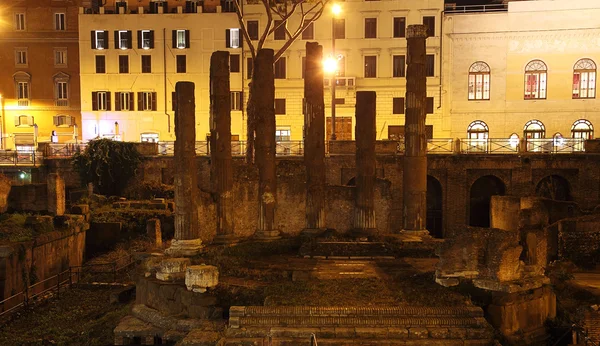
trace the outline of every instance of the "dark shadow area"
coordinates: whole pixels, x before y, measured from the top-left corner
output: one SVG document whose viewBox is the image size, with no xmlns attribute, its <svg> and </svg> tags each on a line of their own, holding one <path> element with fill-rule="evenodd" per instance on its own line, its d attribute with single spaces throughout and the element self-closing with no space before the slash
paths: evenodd
<svg viewBox="0 0 600 346">
<path fill-rule="evenodd" d="M 505 185 L 500 179 L 491 175 L 481 177 L 475 181 L 471 187 L 470 192 L 469 219 L 469 225 L 477 227 L 490 227 L 490 206 L 491 196 L 498 195 L 505 195 Z"/>
</svg>

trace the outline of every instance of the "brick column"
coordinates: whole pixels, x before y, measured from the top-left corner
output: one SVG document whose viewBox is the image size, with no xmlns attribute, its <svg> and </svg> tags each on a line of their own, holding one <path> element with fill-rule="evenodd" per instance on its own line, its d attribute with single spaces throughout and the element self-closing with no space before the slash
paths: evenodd
<svg viewBox="0 0 600 346">
<path fill-rule="evenodd" d="M 66 197 L 65 192 L 65 183 L 63 178 L 59 174 L 55 173 L 49 173 L 47 179 L 47 186 L 48 212 L 52 215 L 56 216 L 60 216 L 64 215 L 65 211 L 65 201 Z"/>
<path fill-rule="evenodd" d="M 176 137 L 174 148 L 175 172 L 174 182 L 175 188 L 175 234 L 170 248 L 165 251 L 168 255 L 177 256 L 193 256 L 199 253 L 202 245 L 199 235 L 199 225 L 197 205 L 197 176 L 195 142 L 195 87 L 193 82 L 176 82 L 176 91 L 175 132 Z"/>
<path fill-rule="evenodd" d="M 374 192 L 376 175 L 375 141 L 376 141 L 376 93 L 373 91 L 360 91 L 356 93 L 356 111 L 355 115 L 356 121 L 355 131 L 356 153 L 356 168 L 357 174 L 356 179 L 354 219 L 354 231 L 361 235 L 371 235 L 377 232 L 376 225 L 374 203 Z"/>
<path fill-rule="evenodd" d="M 232 190 L 233 184 L 231 142 L 231 104 L 230 85 L 229 52 L 223 51 L 217 51 L 212 54 L 210 67 L 211 133 L 211 164 L 214 169 L 210 169 L 215 178 L 210 180 L 214 184 L 212 189 L 216 196 L 216 236 L 212 243 L 224 244 L 237 242 L 234 233 L 233 206 Z"/>
<path fill-rule="evenodd" d="M 425 68 L 426 54 L 426 27 L 422 25 L 409 25 L 407 31 L 407 74 L 406 97 L 405 144 L 405 153 L 403 169 L 403 200 L 404 204 L 403 215 L 403 231 L 416 232 L 422 234 L 428 234 L 426 230 L 426 202 L 427 180 L 427 145 L 425 128 L 426 112 L 426 72 Z"/>
<path fill-rule="evenodd" d="M 302 233 L 309 235 L 315 235 L 320 233 L 326 228 L 325 219 L 326 189 L 325 158 L 325 129 L 324 93 L 322 60 L 323 56 L 323 47 L 317 43 L 306 42 L 306 56 L 304 86 L 305 103 L 304 108 L 304 129 L 305 133 L 304 140 L 304 161 L 306 168 L 307 189 L 306 202 L 306 227 Z"/>
<path fill-rule="evenodd" d="M 275 155 L 276 146 L 275 139 L 275 122 L 274 97 L 275 93 L 273 64 L 274 60 L 274 53 L 272 49 L 260 49 L 257 54 L 254 65 L 252 89 L 254 107 L 256 112 L 256 120 L 255 159 L 259 172 L 258 203 L 259 208 L 258 223 L 255 238 L 265 240 L 270 240 L 279 238 L 280 233 L 274 225 L 277 200 L 276 166 Z"/>
</svg>

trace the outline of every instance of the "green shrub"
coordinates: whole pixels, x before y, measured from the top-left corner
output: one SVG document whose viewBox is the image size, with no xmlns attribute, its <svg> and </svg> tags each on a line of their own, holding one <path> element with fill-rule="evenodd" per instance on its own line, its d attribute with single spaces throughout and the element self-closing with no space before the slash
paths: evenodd
<svg viewBox="0 0 600 346">
<path fill-rule="evenodd" d="M 130 179 L 136 174 L 138 166 L 143 160 L 143 156 L 140 155 L 133 143 L 112 141 L 108 139 L 97 139 L 89 142 L 86 148 L 83 152 L 76 153 L 73 158 L 73 164 L 79 173 L 82 183 L 92 183 L 99 193 L 105 195 L 120 195 L 127 185 Z"/>
</svg>

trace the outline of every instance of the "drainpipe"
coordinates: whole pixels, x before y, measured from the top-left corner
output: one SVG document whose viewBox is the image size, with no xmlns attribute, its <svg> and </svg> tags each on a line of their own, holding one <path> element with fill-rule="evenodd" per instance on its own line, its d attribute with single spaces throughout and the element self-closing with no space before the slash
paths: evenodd
<svg viewBox="0 0 600 346">
<path fill-rule="evenodd" d="M 443 27 L 444 23 L 443 23 L 445 11 L 445 8 L 441 13 L 440 38 L 440 62 L 439 73 L 440 77 L 439 88 L 439 103 L 437 109 L 440 109 L 442 106 L 442 83 L 443 77 L 442 79 L 443 71 Z"/>
<path fill-rule="evenodd" d="M 168 113 L 167 98 L 167 82 L 166 61 L 166 52 L 167 48 L 166 43 L 166 28 L 163 28 L 163 78 L 164 86 L 163 84 L 164 90 L 164 113 L 167 117 L 168 127 L 168 133 L 171 133 L 171 129 L 170 114 Z"/>
<path fill-rule="evenodd" d="M 245 118 L 245 109 L 244 105 L 245 97 L 245 79 L 244 81 L 245 75 L 245 69 L 246 61 L 244 48 L 244 44 L 245 38 L 240 40 L 241 49 L 242 49 L 240 62 L 241 64 L 241 104 L 242 126 L 242 130 L 240 134 L 241 136 L 247 132 L 244 127 L 245 123 L 246 123 Z M 244 2 L 246 1 L 240 1 L 240 11 L 243 17 Z"/>
</svg>

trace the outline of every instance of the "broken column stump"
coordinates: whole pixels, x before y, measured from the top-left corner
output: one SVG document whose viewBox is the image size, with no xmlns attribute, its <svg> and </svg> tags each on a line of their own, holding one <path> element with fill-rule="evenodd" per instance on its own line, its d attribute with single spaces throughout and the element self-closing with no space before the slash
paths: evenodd
<svg viewBox="0 0 600 346">
<path fill-rule="evenodd" d="M 162 247 L 162 235 L 161 224 L 160 219 L 156 218 L 153 218 L 146 221 L 146 233 L 147 235 L 157 248 L 158 247 Z"/>
<path fill-rule="evenodd" d="M 323 47 L 317 43 L 306 42 L 306 57 L 304 87 L 305 102 L 304 109 L 304 129 L 305 133 L 304 148 L 304 161 L 306 168 L 307 181 L 306 186 L 306 227 L 302 233 L 308 235 L 318 235 L 326 229 L 325 219 L 326 190 L 325 157 L 325 117 L 322 61 L 323 57 Z"/>
<path fill-rule="evenodd" d="M 48 211 L 51 215 L 58 216 L 64 215 L 65 211 L 65 202 L 66 198 L 65 191 L 65 183 L 63 178 L 59 174 L 55 173 L 49 173 L 47 179 L 47 189 L 48 207 Z"/>
<path fill-rule="evenodd" d="M 199 253 L 202 247 L 202 243 L 200 239 L 197 204 L 197 193 L 198 195 L 196 162 L 195 141 L 196 137 L 195 130 L 195 87 L 193 82 L 176 82 L 176 91 L 175 134 L 174 154 L 175 166 L 174 189 L 175 194 L 174 199 L 177 206 L 175 213 L 175 234 L 170 247 L 165 253 L 172 256 L 193 256 Z"/>
<path fill-rule="evenodd" d="M 426 228 L 427 163 L 427 144 L 425 128 L 426 112 L 426 98 L 427 94 L 426 83 L 426 71 L 425 67 L 426 57 L 426 42 L 427 34 L 425 25 L 409 25 L 407 31 L 407 66 L 405 134 L 405 151 L 403 163 L 403 231 L 417 235 L 428 235 Z"/>
<path fill-rule="evenodd" d="M 254 67 L 254 76 L 252 86 L 253 100 L 256 113 L 256 135 L 255 146 L 256 156 L 255 161 L 258 167 L 259 174 L 258 201 L 259 206 L 258 225 L 254 238 L 261 240 L 272 240 L 280 238 L 280 233 L 275 226 L 275 215 L 277 203 L 276 163 L 275 158 L 276 151 L 275 132 L 275 113 L 274 106 L 275 96 L 273 64 L 274 60 L 274 51 L 270 49 L 260 49 L 256 57 Z"/>
<path fill-rule="evenodd" d="M 219 272 L 216 266 L 202 264 L 200 265 L 188 266 L 186 270 L 185 281 L 186 286 L 188 291 L 192 291 L 198 293 L 205 293 L 208 288 L 212 288 L 216 287 L 218 283 Z"/>
<path fill-rule="evenodd" d="M 213 192 L 216 196 L 216 236 L 212 243 L 221 244 L 234 243 L 238 241 L 234 233 L 233 204 L 233 197 L 232 193 L 233 183 L 231 141 L 231 106 L 229 60 L 229 52 L 222 51 L 212 53 L 210 71 L 211 129 L 211 156 Z"/>
<path fill-rule="evenodd" d="M 374 203 L 374 192 L 376 175 L 375 141 L 376 141 L 376 93 L 373 91 L 360 91 L 356 93 L 356 111 L 355 115 L 356 119 L 355 133 L 356 151 L 356 172 L 357 170 L 355 194 L 354 223 L 353 221 L 354 232 L 362 236 L 372 235 L 377 232 L 376 225 Z"/>
</svg>

